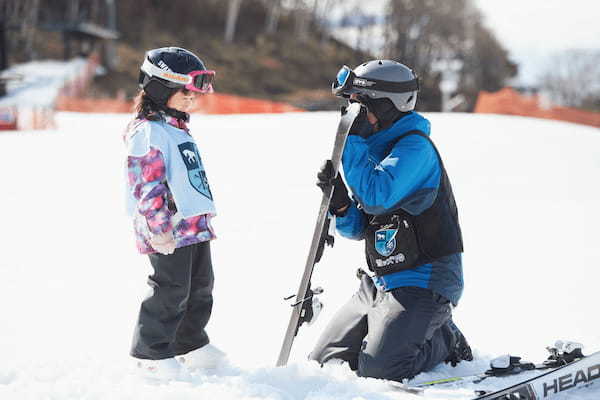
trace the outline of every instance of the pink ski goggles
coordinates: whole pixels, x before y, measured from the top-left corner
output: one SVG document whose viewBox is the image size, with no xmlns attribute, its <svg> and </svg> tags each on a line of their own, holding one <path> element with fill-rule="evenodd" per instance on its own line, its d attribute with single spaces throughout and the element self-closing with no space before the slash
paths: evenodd
<svg viewBox="0 0 600 400">
<path fill-rule="evenodd" d="M 213 93 L 213 88 L 212 84 L 216 73 L 214 70 L 198 70 L 192 71 L 187 74 L 182 74 L 159 68 L 154 65 L 146 59 L 141 68 L 150 78 L 161 78 L 167 86 L 173 88 L 183 87 L 188 90 L 201 93 Z"/>
<path fill-rule="evenodd" d="M 196 71 L 192 71 L 186 75 L 192 80 L 185 85 L 185 89 L 192 91 L 203 93 L 213 93 L 213 86 L 212 86 L 216 72 L 213 70 L 198 70 Z"/>
</svg>

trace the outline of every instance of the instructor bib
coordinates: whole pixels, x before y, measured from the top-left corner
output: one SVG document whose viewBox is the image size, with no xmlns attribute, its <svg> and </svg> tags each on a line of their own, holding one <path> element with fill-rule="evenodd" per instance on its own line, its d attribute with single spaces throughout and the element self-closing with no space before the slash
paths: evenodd
<svg viewBox="0 0 600 400">
<path fill-rule="evenodd" d="M 367 215 L 368 221 L 365 240 L 367 264 L 374 273 L 379 276 L 414 268 L 431 262 L 439 258 L 453 254 L 463 252 L 463 244 L 457 209 L 451 186 L 439 153 L 430 138 L 420 131 L 411 131 L 401 136 L 394 144 L 410 135 L 419 135 L 428 140 L 436 152 L 441 170 L 440 184 L 436 198 L 433 205 L 418 215 L 412 215 L 400 208 L 383 215 Z"/>
</svg>

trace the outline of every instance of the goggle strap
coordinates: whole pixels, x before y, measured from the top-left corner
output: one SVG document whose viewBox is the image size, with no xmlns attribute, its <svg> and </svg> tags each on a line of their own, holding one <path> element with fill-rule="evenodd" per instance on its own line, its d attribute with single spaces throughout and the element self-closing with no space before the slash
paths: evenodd
<svg viewBox="0 0 600 400">
<path fill-rule="evenodd" d="M 363 89 L 399 93 L 403 93 L 415 91 L 419 90 L 418 78 L 409 81 L 399 82 L 395 82 L 380 80 L 355 77 L 351 85 L 356 88 L 361 88 Z"/>
</svg>

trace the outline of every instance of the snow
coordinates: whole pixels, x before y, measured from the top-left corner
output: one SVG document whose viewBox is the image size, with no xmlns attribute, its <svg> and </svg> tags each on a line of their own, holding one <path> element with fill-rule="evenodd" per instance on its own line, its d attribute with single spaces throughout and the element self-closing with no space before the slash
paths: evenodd
<svg viewBox="0 0 600 400">
<path fill-rule="evenodd" d="M 212 245 L 216 277 L 214 313 L 208 328 L 213 344 L 227 352 L 232 364 L 212 372 L 193 374 L 191 380 L 160 385 L 148 383 L 133 375 L 128 350 L 139 305 L 147 290 L 146 277 L 150 271 L 148 260 L 136 253 L 130 224 L 124 213 L 122 167 L 125 153 L 120 135 L 127 121 L 126 115 L 59 113 L 57 131 L 0 133 L 0 166 L 5 184 L 0 203 L 3 213 L 0 301 L 0 398 L 12 400 L 47 399 L 269 399 L 273 400 L 390 399 L 470 399 L 474 394 L 468 385 L 427 390 L 424 397 L 392 391 L 383 381 L 358 378 L 342 366 L 318 367 L 305 359 L 326 323 L 358 286 L 354 271 L 363 264 L 362 244 L 337 237 L 335 248 L 328 248 L 313 277 L 314 286 L 324 286 L 324 309 L 315 325 L 301 328 L 287 368 L 274 368 L 291 309 L 282 299 L 297 290 L 321 196 L 314 184 L 317 168 L 330 155 L 337 118 L 334 112 L 269 115 L 194 116 L 192 124 L 220 213 L 213 223 L 219 237 Z M 509 353 L 537 363 L 546 357 L 544 347 L 561 338 L 585 343 L 587 354 L 600 349 L 600 325 L 596 316 L 599 255 L 597 248 L 600 219 L 600 130 L 575 124 L 507 116 L 459 114 L 428 114 L 433 126 L 432 135 L 444 157 L 458 203 L 465 244 L 465 294 L 453 315 L 476 352 L 476 361 L 453 368 L 444 365 L 417 377 L 421 380 L 480 372 L 487 368 L 490 358 Z M 511 379 L 485 381 L 486 389 L 499 388 Z M 598 398 L 599 390 L 576 393 L 578 399 Z"/>
<path fill-rule="evenodd" d="M 59 61 L 51 60 L 35 61 L 14 65 L 2 73 L 3 76 L 15 78 L 7 81 L 7 95 L 0 98 L 0 107 L 16 106 L 35 107 L 49 107 L 53 104 L 61 89 L 68 83 L 80 78 L 88 63 L 87 59 L 81 58 L 75 58 L 68 61 Z"/>
</svg>

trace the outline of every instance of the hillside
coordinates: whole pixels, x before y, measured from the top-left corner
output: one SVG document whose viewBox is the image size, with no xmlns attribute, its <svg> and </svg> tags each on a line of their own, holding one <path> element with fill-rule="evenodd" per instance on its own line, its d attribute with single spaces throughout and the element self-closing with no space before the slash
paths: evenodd
<svg viewBox="0 0 600 400">
<path fill-rule="evenodd" d="M 136 92 L 139 67 L 145 50 L 162 46 L 175 45 L 193 50 L 204 60 L 208 67 L 217 70 L 216 90 L 224 93 L 286 101 L 305 108 L 320 108 L 324 106 L 338 104 L 328 89 L 338 69 L 344 64 L 355 65 L 370 57 L 326 36 L 315 24 L 308 32 L 306 39 L 302 40 L 295 36 L 294 14 L 290 12 L 280 17 L 277 31 L 272 34 L 265 34 L 266 11 L 258 0 L 247 0 L 242 3 L 234 43 L 225 43 L 223 39 L 224 23 L 226 16 L 225 2 L 206 1 L 201 7 L 190 2 L 174 1 L 167 4 L 160 2 L 118 2 L 118 29 L 121 35 L 118 46 L 119 64 L 115 71 L 97 78 L 91 92 L 96 96 L 110 96 L 121 90 L 129 97 Z"/>
</svg>

